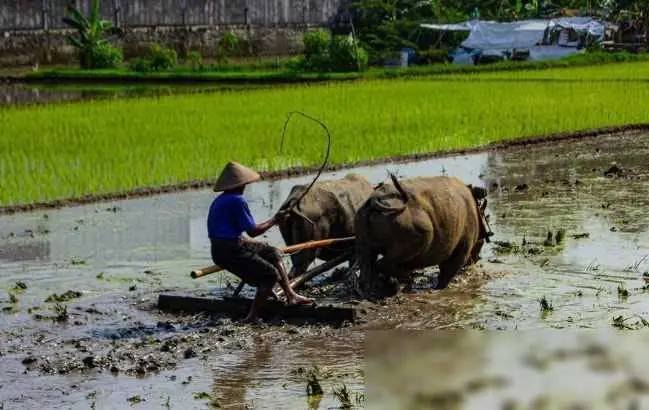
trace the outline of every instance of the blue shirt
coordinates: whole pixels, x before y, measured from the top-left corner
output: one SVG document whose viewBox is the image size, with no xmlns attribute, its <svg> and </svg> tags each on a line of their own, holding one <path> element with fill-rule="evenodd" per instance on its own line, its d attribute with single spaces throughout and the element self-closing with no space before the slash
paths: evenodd
<svg viewBox="0 0 649 410">
<path fill-rule="evenodd" d="M 210 239 L 232 240 L 239 239 L 242 233 L 249 231 L 257 226 L 251 214 L 247 202 L 241 194 L 223 193 L 214 200 L 210 208 L 207 222 L 208 234 Z"/>
</svg>

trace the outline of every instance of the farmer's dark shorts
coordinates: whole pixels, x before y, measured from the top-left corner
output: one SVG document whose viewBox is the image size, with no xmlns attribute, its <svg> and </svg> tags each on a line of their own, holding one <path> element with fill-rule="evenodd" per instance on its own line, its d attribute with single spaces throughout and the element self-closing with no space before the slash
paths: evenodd
<svg viewBox="0 0 649 410">
<path fill-rule="evenodd" d="M 273 286 L 280 279 L 280 274 L 274 265 L 282 259 L 280 253 L 276 248 L 264 243 L 233 240 L 217 240 L 211 239 L 211 251 L 213 262 L 242 279 L 247 284 L 258 287 L 265 286 Z"/>
</svg>

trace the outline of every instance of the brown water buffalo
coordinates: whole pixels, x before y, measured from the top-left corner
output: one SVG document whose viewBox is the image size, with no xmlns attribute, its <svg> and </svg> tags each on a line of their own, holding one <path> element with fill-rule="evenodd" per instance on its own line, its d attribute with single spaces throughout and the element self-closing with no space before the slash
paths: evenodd
<svg viewBox="0 0 649 410">
<path fill-rule="evenodd" d="M 296 207 L 292 207 L 308 186 L 302 185 L 295 186 L 280 209 L 284 210 L 293 208 L 288 217 L 279 224 L 280 231 L 286 244 L 291 245 L 312 240 L 316 240 L 354 236 L 354 218 L 359 207 L 365 202 L 374 189 L 364 177 L 354 174 L 349 174 L 343 179 L 316 183 Z M 293 267 L 289 276 L 294 277 L 305 272 L 310 264 L 317 258 L 324 260 L 329 260 L 338 256 L 343 252 L 353 250 L 353 243 L 326 249 L 304 251 L 292 256 Z"/>
<path fill-rule="evenodd" d="M 360 285 L 364 291 L 375 291 L 378 285 L 389 286 L 385 291 L 392 295 L 398 291 L 398 282 L 408 282 L 412 271 L 439 264 L 440 270 L 437 289 L 445 288 L 453 277 L 466 265 L 476 262 L 487 234 L 477 201 L 486 195 L 486 190 L 479 188 L 473 188 L 452 177 L 422 177 L 399 181 L 391 174 L 393 183 L 379 185 L 364 205 L 358 210 L 355 222 L 357 254 L 360 265 Z M 381 259 L 377 262 L 379 254 Z"/>
</svg>

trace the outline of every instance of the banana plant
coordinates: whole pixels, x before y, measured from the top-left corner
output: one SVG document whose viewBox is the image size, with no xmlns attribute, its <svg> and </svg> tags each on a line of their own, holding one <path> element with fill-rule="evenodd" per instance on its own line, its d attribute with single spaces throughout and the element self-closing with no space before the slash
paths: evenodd
<svg viewBox="0 0 649 410">
<path fill-rule="evenodd" d="M 76 35 L 72 35 L 68 36 L 68 42 L 79 50 L 81 65 L 84 68 L 91 68 L 92 62 L 88 60 L 94 51 L 108 44 L 105 38 L 107 32 L 113 28 L 112 22 L 101 19 L 99 0 L 93 0 L 89 15 L 85 16 L 80 10 L 70 5 L 67 6 L 67 16 L 63 18 L 63 22 L 77 31 Z"/>
</svg>

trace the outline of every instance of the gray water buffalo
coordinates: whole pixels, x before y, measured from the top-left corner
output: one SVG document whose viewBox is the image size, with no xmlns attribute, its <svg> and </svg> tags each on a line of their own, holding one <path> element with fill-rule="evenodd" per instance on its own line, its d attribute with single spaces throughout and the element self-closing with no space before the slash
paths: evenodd
<svg viewBox="0 0 649 410">
<path fill-rule="evenodd" d="M 410 280 L 412 271 L 439 264 L 440 271 L 437 288 L 445 288 L 453 277 L 465 266 L 476 262 L 487 235 L 487 231 L 477 201 L 487 195 L 483 188 L 473 188 L 452 177 L 423 177 L 410 179 L 400 182 L 392 175 L 392 183 L 379 185 L 364 205 L 358 210 L 355 222 L 357 255 L 361 270 L 359 283 L 364 291 L 374 291 L 383 286 L 383 291 L 392 294 L 398 292 L 399 284 Z M 381 259 L 377 262 L 379 254 Z"/>
<path fill-rule="evenodd" d="M 295 204 L 307 188 L 306 184 L 295 186 L 282 206 L 280 210 L 292 209 L 288 216 L 279 224 L 279 229 L 286 244 L 291 245 L 316 240 L 354 236 L 354 220 L 357 210 L 367 199 L 373 191 L 373 187 L 364 177 L 354 174 L 349 174 L 344 179 L 316 183 L 296 207 Z M 305 272 L 310 264 L 317 258 L 327 261 L 353 249 L 353 242 L 348 245 L 344 245 L 318 250 L 303 251 L 292 256 L 293 267 L 289 276 L 294 277 Z"/>
</svg>

